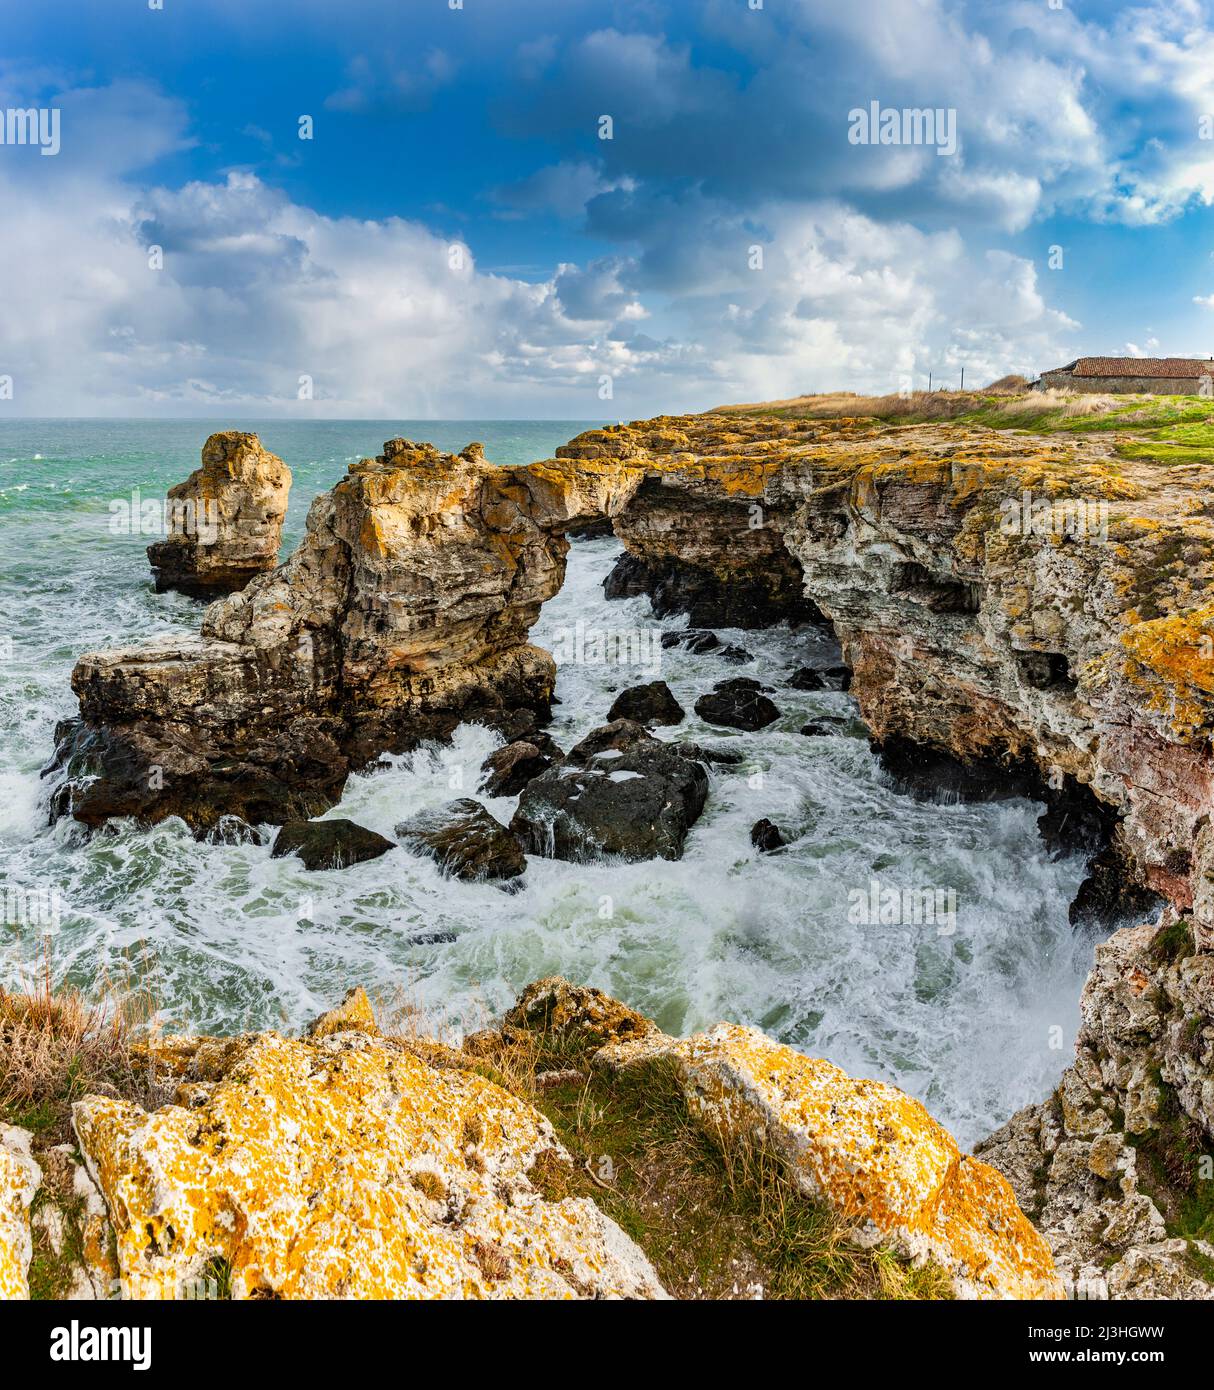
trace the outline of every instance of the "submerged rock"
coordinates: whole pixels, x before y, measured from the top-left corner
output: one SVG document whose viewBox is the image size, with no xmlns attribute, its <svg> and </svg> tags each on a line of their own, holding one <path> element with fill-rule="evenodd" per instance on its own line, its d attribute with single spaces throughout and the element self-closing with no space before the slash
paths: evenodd
<svg viewBox="0 0 1214 1390">
<path fill-rule="evenodd" d="M 649 727 L 679 724 L 685 717 L 685 711 L 676 699 L 665 681 L 659 680 L 629 688 L 618 695 L 608 713 L 608 721 L 628 719 Z"/>
<path fill-rule="evenodd" d="M 695 712 L 708 723 L 750 731 L 761 729 L 774 722 L 780 717 L 780 711 L 764 693 L 760 683 L 750 678 L 735 678 L 717 683 L 711 693 L 701 696 L 695 703 Z"/>
<path fill-rule="evenodd" d="M 436 810 L 424 812 L 396 826 L 396 834 L 406 848 L 429 855 L 455 877 L 470 881 L 483 880 L 516 879 L 526 871 L 525 853 L 517 836 L 499 822 L 478 802 L 470 798 L 460 798 Z"/>
<path fill-rule="evenodd" d="M 703 766 L 678 746 L 661 742 L 632 720 L 616 720 L 594 731 L 568 753 L 567 760 L 526 785 L 511 824 L 531 852 L 565 860 L 580 860 L 616 854 L 628 860 L 680 859 L 688 831 L 702 813 L 709 783 Z"/>
<path fill-rule="evenodd" d="M 768 853 L 783 847 L 788 843 L 779 828 L 770 819 L 764 818 L 753 824 L 750 833 L 750 839 L 752 846 L 762 853 Z"/>
<path fill-rule="evenodd" d="M 257 434 L 229 431 L 212 434 L 202 448 L 202 466 L 185 481 L 168 490 L 170 531 L 166 538 L 147 547 L 157 592 L 175 589 L 195 597 L 212 598 L 242 589 L 254 576 L 273 569 L 277 563 L 292 476 L 283 461 L 263 448 Z"/>
<path fill-rule="evenodd" d="M 814 668 L 808 667 L 799 668 L 788 678 L 788 685 L 794 689 L 806 691 L 837 691 L 846 692 L 850 687 L 852 673 L 848 667 L 841 665 Z"/>
<path fill-rule="evenodd" d="M 535 1166 L 570 1161 L 551 1125 L 534 1107 L 466 1068 L 428 1063 L 423 1048 L 380 1037 L 361 1024 L 308 1039 L 289 1039 L 270 1033 L 177 1046 L 185 1072 L 174 1102 L 150 1113 L 119 1099 L 90 1097 L 74 1105 L 75 1135 L 109 1207 L 125 1299 L 177 1299 L 222 1264 L 234 1299 L 567 1298 L 664 1298 L 655 1270 L 637 1246 L 586 1197 L 547 1201 L 529 1176 Z"/>
<path fill-rule="evenodd" d="M 722 646 L 720 640 L 714 632 L 692 629 L 686 629 L 677 631 L 664 633 L 661 639 L 662 649 L 672 649 L 681 647 L 695 654 L 702 654 L 716 650 Z"/>
<path fill-rule="evenodd" d="M 278 858 L 296 854 L 307 870 L 329 870 L 346 868 L 358 863 L 376 859 L 396 847 L 392 840 L 346 819 L 331 819 L 318 821 L 295 820 L 286 822 L 278 832 L 271 850 L 271 857 Z"/>
</svg>

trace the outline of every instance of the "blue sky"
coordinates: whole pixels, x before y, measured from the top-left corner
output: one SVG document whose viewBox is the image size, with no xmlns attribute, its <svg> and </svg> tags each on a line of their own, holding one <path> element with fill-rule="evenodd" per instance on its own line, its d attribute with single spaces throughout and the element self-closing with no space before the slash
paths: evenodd
<svg viewBox="0 0 1214 1390">
<path fill-rule="evenodd" d="M 1034 372 L 1082 353 L 1214 355 L 1214 0 L 1129 5 L 1063 0 L 467 0 L 164 0 L 5 6 L 0 106 L 61 110 L 61 151 L 52 158 L 18 145 L 0 145 L 0 374 L 12 375 L 15 414 L 626 417 L 827 389 L 895 390 L 904 385 Z M 849 142 L 849 111 L 870 106 L 955 111 L 957 150 Z"/>
</svg>

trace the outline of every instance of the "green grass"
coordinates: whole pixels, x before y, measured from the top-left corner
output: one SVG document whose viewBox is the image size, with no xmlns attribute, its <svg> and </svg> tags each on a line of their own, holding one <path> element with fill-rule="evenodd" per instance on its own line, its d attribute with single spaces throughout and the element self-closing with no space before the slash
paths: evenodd
<svg viewBox="0 0 1214 1390">
<path fill-rule="evenodd" d="M 1144 1136 L 1126 1136 L 1138 1151 L 1140 1180 L 1144 1190 L 1155 1202 L 1164 1218 L 1168 1235 L 1214 1243 L 1214 1178 L 1202 1177 L 1202 1160 L 1211 1158 L 1211 1144 L 1201 1127 L 1184 1112 L 1174 1088 L 1157 1076 L 1159 1091 L 1158 1126 Z"/>
<path fill-rule="evenodd" d="M 885 424 L 953 423 L 958 425 L 1026 431 L 1039 434 L 1086 434 L 1116 432 L 1133 435 L 1134 439 L 1117 443 L 1116 454 L 1127 459 L 1179 464 L 1214 462 L 1214 399 L 1195 396 L 1117 396 L 1115 405 L 1096 405 L 1095 398 L 1076 393 L 1063 404 L 1047 395 L 1032 392 L 1013 397 L 996 393 L 920 393 L 908 399 L 892 396 L 880 397 L 826 398 L 818 405 L 812 397 L 802 404 L 774 408 L 769 414 L 784 419 L 831 418 L 846 414 L 870 417 Z"/>
<path fill-rule="evenodd" d="M 616 1075 L 588 1066 L 589 1054 L 562 1040 L 534 1039 L 534 1051 L 522 1040 L 483 1069 L 485 1073 L 530 1100 L 548 1117 L 574 1161 L 572 1166 L 550 1163 L 532 1171 L 533 1181 L 552 1201 L 575 1195 L 589 1197 L 646 1251 L 666 1289 L 677 1297 L 719 1299 L 754 1296 L 779 1299 L 877 1298 L 950 1299 L 949 1278 L 936 1265 L 914 1268 L 888 1251 L 863 1251 L 848 1244 L 829 1209 L 802 1196 L 779 1161 L 761 1151 L 725 1154 L 689 1115 L 672 1062 L 661 1060 Z M 578 1069 L 580 1076 L 554 1085 L 535 1084 L 538 1074 Z"/>
</svg>

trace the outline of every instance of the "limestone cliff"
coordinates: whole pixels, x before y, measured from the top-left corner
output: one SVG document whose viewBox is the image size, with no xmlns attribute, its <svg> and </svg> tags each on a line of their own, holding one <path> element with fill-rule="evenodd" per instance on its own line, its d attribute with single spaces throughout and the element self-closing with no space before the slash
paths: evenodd
<svg viewBox="0 0 1214 1390">
<path fill-rule="evenodd" d="M 276 567 L 292 475 L 281 459 L 263 448 L 257 434 L 229 431 L 212 434 L 202 448 L 201 467 L 168 492 L 168 536 L 147 548 L 158 592 L 175 589 L 199 598 L 211 598 L 243 588 L 253 577 Z"/>
<path fill-rule="evenodd" d="M 512 469 L 487 463 L 477 445 L 456 456 L 396 439 L 313 503 L 303 544 L 284 565 L 207 611 L 200 638 L 82 656 L 73 677 L 83 722 L 66 732 L 58 761 L 72 776 L 56 803 L 91 824 L 122 813 L 153 820 L 175 812 L 204 827 L 226 812 L 274 822 L 333 803 L 348 773 L 383 752 L 447 733 L 460 720 L 522 706 L 542 716 L 552 692 L 553 661 L 526 642 L 541 605 L 563 581 L 568 529 L 608 516 L 628 551 L 618 592 L 651 592 L 663 610 L 681 607 L 716 620 L 798 620 L 821 610 L 832 623 L 854 673 L 852 690 L 877 741 L 935 750 L 1031 779 L 1042 794 L 1085 786 L 1119 826 L 1105 862 L 1207 921 L 1214 912 L 1209 736 L 1214 725 L 1214 644 L 1204 592 L 1214 566 L 1214 524 L 1206 513 L 1207 467 L 1116 458 L 1109 437 L 1041 437 L 956 425 L 883 426 L 868 420 L 782 420 L 708 415 L 588 431 L 545 462 Z"/>
<path fill-rule="evenodd" d="M 1074 1060 L 1052 1097 L 1020 1111 L 977 1148 L 982 1157 L 1009 1177 L 1022 1206 L 1045 1235 L 1067 1284 L 1087 1298 L 1214 1298 L 1214 1200 L 1209 1195 L 1214 1165 L 1208 1151 L 1214 1127 L 1214 954 L 1194 952 L 1190 925 L 1169 911 L 1162 923 L 1125 928 L 1097 947 L 1095 964 L 1081 995 L 1083 1021 Z"/>
</svg>

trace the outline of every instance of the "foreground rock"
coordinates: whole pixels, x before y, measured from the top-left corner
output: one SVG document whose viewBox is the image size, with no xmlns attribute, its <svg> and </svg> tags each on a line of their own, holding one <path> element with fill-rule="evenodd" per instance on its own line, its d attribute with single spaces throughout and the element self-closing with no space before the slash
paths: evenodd
<svg viewBox="0 0 1214 1390">
<path fill-rule="evenodd" d="M 500 823 L 478 801 L 463 797 L 436 810 L 424 812 L 396 826 L 396 834 L 405 847 L 430 856 L 455 877 L 467 881 L 514 879 L 526 872 L 526 860 L 523 848 L 515 834 Z"/>
<path fill-rule="evenodd" d="M 0 1123 L 0 1301 L 25 1299 L 29 1297 L 28 1273 L 32 1252 L 30 1210 L 42 1178 L 41 1170 L 31 1154 L 31 1135 L 26 1131 Z"/>
<path fill-rule="evenodd" d="M 685 717 L 685 711 L 675 698 L 666 682 L 659 680 L 630 688 L 620 693 L 613 703 L 608 713 L 608 721 L 628 719 L 649 727 L 674 725 L 680 723 Z"/>
<path fill-rule="evenodd" d="M 279 830 L 271 850 L 271 857 L 277 858 L 296 855 L 308 870 L 340 869 L 378 858 L 397 846 L 392 841 L 345 818 L 319 821 L 289 821 Z"/>
<path fill-rule="evenodd" d="M 252 578 L 276 567 L 292 477 L 283 461 L 263 448 L 257 434 L 228 431 L 212 434 L 202 448 L 202 466 L 184 482 L 169 489 L 169 535 L 147 548 L 157 592 L 175 589 L 195 597 L 212 598 L 242 589 Z"/>
<path fill-rule="evenodd" d="M 1214 955 L 1194 953 L 1191 926 L 1169 914 L 1164 922 L 1123 929 L 1100 945 L 1081 999 L 1082 1024 L 1073 1062 L 1053 1096 L 1021 1111 L 976 1150 L 1009 1178 L 1021 1202 L 1050 1243 L 1060 1273 L 1080 1296 L 1092 1298 L 1214 1298 L 1214 1244 L 1205 1241 L 1210 1137 L 1214 1132 L 1214 1016 Z"/>
<path fill-rule="evenodd" d="M 174 1102 L 150 1114 L 121 1100 L 90 1096 L 73 1108 L 80 1148 L 105 1197 L 113 1224 L 124 1298 L 176 1299 L 224 1266 L 233 1298 L 661 1298 L 664 1293 L 649 1262 L 635 1244 L 587 1198 L 545 1201 L 528 1176 L 537 1163 L 569 1161 L 549 1122 L 533 1108 L 470 1070 L 432 1065 L 400 1043 L 378 1037 L 364 1025 L 306 1040 L 266 1035 L 176 1044 L 176 1064 L 184 1073 Z"/>
<path fill-rule="evenodd" d="M 667 1036 L 648 1021 L 607 996 L 554 977 L 528 987 L 504 1026 L 560 1034 L 595 1048 L 593 1065 L 620 1073 L 645 1071 L 650 1088 L 669 1083 L 669 1066 L 688 1110 L 717 1146 L 736 1159 L 746 1159 L 756 1144 L 785 1168 L 804 1198 L 825 1204 L 858 1245 L 888 1249 L 913 1262 L 933 1261 L 947 1273 L 958 1296 L 974 1298 L 1061 1298 L 1063 1294 L 1047 1245 L 1019 1209 L 1009 1182 L 986 1164 L 961 1153 L 952 1138 L 917 1101 L 880 1082 L 852 1079 L 838 1068 L 776 1043 L 756 1030 L 726 1023 L 682 1041 Z M 483 1037 L 476 1049 L 492 1050 Z M 751 1171 L 746 1161 L 735 1171 Z"/>
<path fill-rule="evenodd" d="M 750 678 L 740 677 L 717 683 L 712 692 L 697 699 L 694 707 L 697 714 L 708 723 L 749 731 L 754 731 L 768 726 L 780 717 L 780 711 L 764 693 L 759 682 Z"/>
<path fill-rule="evenodd" d="M 886 1296 L 890 1254 L 902 1271 L 923 1267 L 925 1296 L 943 1296 L 939 1270 L 963 1297 L 1053 1297 L 1058 1290 L 1047 1250 L 1017 1209 L 1007 1182 L 963 1154 L 917 1103 L 890 1087 L 860 1080 L 729 1023 L 680 1042 L 618 999 L 555 977 L 527 986 L 497 1027 L 469 1036 L 460 1050 L 421 1036 L 384 1036 L 365 991 L 356 987 L 297 1038 L 270 1032 L 225 1038 L 175 1037 L 143 1041 L 145 1108 L 116 1095 L 87 1095 L 71 1108 L 76 1144 L 32 1150 L 28 1133 L 0 1127 L 0 1273 L 6 1297 L 25 1297 L 32 1209 L 41 1292 L 65 1297 L 144 1299 L 663 1298 L 668 1275 L 685 1297 L 763 1296 L 763 1285 L 737 1287 L 772 1234 L 769 1223 L 718 1234 L 687 1207 L 687 1161 L 712 1165 L 696 1129 L 703 1129 L 722 1166 L 708 1169 L 705 1195 L 730 1222 L 750 1223 L 766 1191 L 813 1207 L 788 1213 L 790 1231 L 823 1231 L 831 1267 L 817 1296 Z M 866 1250 L 882 1252 L 881 1275 L 860 1292 L 832 1269 L 870 1267 Z M 596 1144 L 610 1135 L 640 1182 L 603 1168 Z M 676 1149 L 670 1169 L 651 1151 L 653 1114 L 661 1113 L 663 1143 Z M 604 1132 L 581 1106 L 591 1091 L 612 1110 Z M 795 1262 L 804 1246 L 793 1243 L 772 1253 L 782 1267 Z M 545 1110 L 560 1123 L 581 1116 L 565 1147 Z M 608 1199 L 635 1242 L 600 1207 Z M 550 1098 L 563 1087 L 573 1108 Z M 700 1269 L 689 1285 L 679 1271 Z"/>
<path fill-rule="evenodd" d="M 568 753 L 566 760 L 531 782 L 524 789 L 510 826 L 530 852 L 564 860 L 583 860 L 613 854 L 632 861 L 654 858 L 679 859 L 688 833 L 704 808 L 708 789 L 707 773 L 701 763 L 678 746 L 663 743 L 632 720 L 616 720 L 592 732 Z"/>
</svg>

